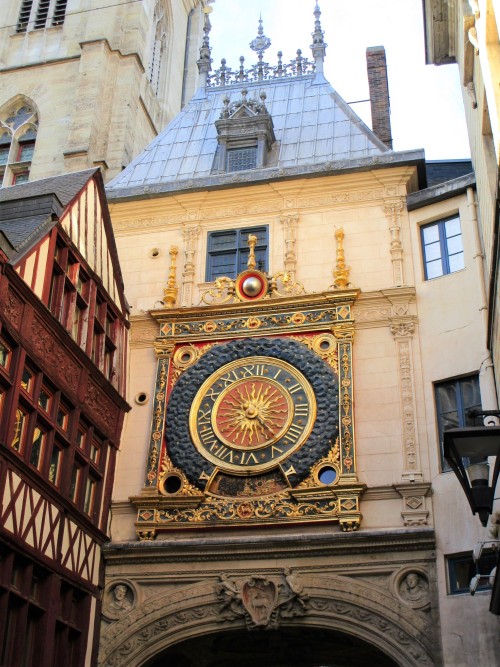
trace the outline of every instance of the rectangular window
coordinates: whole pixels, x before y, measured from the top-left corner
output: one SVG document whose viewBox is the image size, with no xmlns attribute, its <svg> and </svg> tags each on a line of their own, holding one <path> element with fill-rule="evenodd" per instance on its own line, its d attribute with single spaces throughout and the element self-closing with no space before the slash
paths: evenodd
<svg viewBox="0 0 500 667">
<path fill-rule="evenodd" d="M 488 576 L 496 565 L 497 561 L 495 554 L 490 551 L 484 551 L 476 567 L 471 554 L 465 554 L 458 556 L 447 557 L 447 564 L 449 584 L 449 594 L 454 595 L 464 593 L 469 593 L 469 585 L 473 577 L 477 574 L 483 575 L 480 580 L 477 590 L 489 590 L 491 587 L 488 580 Z"/>
<path fill-rule="evenodd" d="M 46 434 L 37 426 L 34 430 L 30 456 L 30 464 L 39 470 L 41 469 L 43 463 L 45 443 L 46 441 Z"/>
<path fill-rule="evenodd" d="M 26 31 L 28 26 L 33 0 L 22 0 L 22 2 L 16 30 L 18 33 Z"/>
<path fill-rule="evenodd" d="M 426 225 L 421 227 L 421 233 L 425 273 L 425 279 L 427 280 L 455 272 L 464 268 L 464 258 L 460 219 L 458 215 L 451 218 Z"/>
<path fill-rule="evenodd" d="M 27 421 L 27 415 L 21 408 L 17 408 L 15 416 L 14 428 L 14 432 L 13 437 L 11 443 L 11 447 L 16 451 L 21 454 L 23 452 L 24 444 L 24 440 Z"/>
<path fill-rule="evenodd" d="M 14 174 L 12 184 L 14 185 L 23 183 L 28 182 L 29 178 L 29 171 L 25 171 Z"/>
<path fill-rule="evenodd" d="M 478 375 L 475 375 L 435 384 L 435 395 L 441 458 L 442 471 L 447 471 L 451 469 L 445 460 L 443 454 L 443 433 L 448 429 L 474 425 L 474 420 L 468 416 L 468 411 L 472 408 L 481 408 L 481 400 Z"/>
<path fill-rule="evenodd" d="M 56 486 L 60 485 L 59 484 L 59 475 L 61 466 L 62 456 L 62 450 L 58 445 L 54 443 L 50 460 L 48 476 L 49 481 Z"/>
<path fill-rule="evenodd" d="M 257 235 L 257 243 L 255 249 L 256 260 L 257 264 L 256 268 L 262 271 L 267 271 L 268 255 L 268 226 L 221 231 L 209 233 L 208 240 L 208 253 L 206 278 L 207 282 L 214 281 L 217 277 L 226 276 L 234 279 L 239 273 L 247 268 L 249 252 L 248 239 L 249 234 Z"/>
<path fill-rule="evenodd" d="M 248 147 L 229 149 L 227 152 L 227 170 L 228 172 L 252 169 L 256 169 L 257 157 L 257 146 L 252 146 Z"/>
<path fill-rule="evenodd" d="M 29 141 L 20 143 L 17 158 L 17 162 L 31 162 L 33 157 L 35 146 L 35 141 Z"/>
<path fill-rule="evenodd" d="M 11 348 L 4 340 L 0 339 L 0 365 L 7 370 L 9 369 L 11 357 Z"/>
<path fill-rule="evenodd" d="M 36 14 L 35 25 L 35 29 L 45 28 L 49 10 L 50 0 L 38 0 L 38 6 Z"/>
<path fill-rule="evenodd" d="M 65 14 L 66 12 L 67 0 L 56 0 L 52 22 L 52 26 L 62 25 L 64 22 Z"/>
</svg>

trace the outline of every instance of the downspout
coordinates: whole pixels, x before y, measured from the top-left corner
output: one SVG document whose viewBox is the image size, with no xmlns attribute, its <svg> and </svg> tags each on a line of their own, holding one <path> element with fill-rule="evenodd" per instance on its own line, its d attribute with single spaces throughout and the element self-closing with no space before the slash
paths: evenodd
<svg viewBox="0 0 500 667">
<path fill-rule="evenodd" d="M 483 332 L 485 343 L 485 353 L 479 372 L 482 405 L 483 409 L 490 409 L 494 410 L 498 409 L 498 401 L 496 393 L 496 388 L 493 363 L 490 350 L 487 347 L 486 341 L 488 333 L 489 320 L 487 294 L 485 276 L 485 258 L 482 249 L 481 239 L 477 214 L 477 208 L 475 199 L 474 188 L 468 186 L 467 191 L 467 203 L 474 229 L 475 247 L 474 259 L 476 263 L 480 296 L 480 305 L 479 309 L 483 324 Z"/>
</svg>

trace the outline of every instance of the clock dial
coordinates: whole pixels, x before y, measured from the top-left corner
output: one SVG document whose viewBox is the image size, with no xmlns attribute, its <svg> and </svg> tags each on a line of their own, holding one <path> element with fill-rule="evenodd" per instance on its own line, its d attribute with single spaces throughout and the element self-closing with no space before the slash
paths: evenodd
<svg viewBox="0 0 500 667">
<path fill-rule="evenodd" d="M 192 440 L 202 456 L 223 470 L 239 474 L 262 471 L 274 466 L 286 458 L 303 444 L 312 430 L 316 415 L 316 402 L 311 386 L 303 374 L 287 362 L 270 357 L 257 356 L 241 359 L 225 365 L 210 376 L 201 386 L 194 400 L 190 415 L 190 429 Z"/>
<path fill-rule="evenodd" d="M 240 477 L 251 476 L 252 480 L 269 475 L 274 481 L 277 472 L 287 485 L 295 486 L 309 474 L 312 465 L 320 458 L 326 456 L 338 434 L 338 384 L 336 374 L 319 356 L 299 342 L 279 337 L 256 337 L 236 340 L 216 345 L 183 373 L 172 390 L 168 403 L 165 436 L 168 453 L 174 465 L 184 471 L 191 483 L 202 489 L 213 483 L 214 475 L 224 479 L 226 487 L 239 488 L 238 495 L 244 491 Z"/>
</svg>

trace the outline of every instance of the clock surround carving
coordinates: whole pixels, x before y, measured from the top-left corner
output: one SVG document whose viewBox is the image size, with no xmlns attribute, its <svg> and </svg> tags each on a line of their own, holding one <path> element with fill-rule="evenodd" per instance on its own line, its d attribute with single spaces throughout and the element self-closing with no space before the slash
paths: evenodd
<svg viewBox="0 0 500 667">
<path fill-rule="evenodd" d="M 351 310 L 358 293 L 357 289 L 336 289 L 328 292 L 253 301 L 150 311 L 159 326 L 159 334 L 154 344 L 158 359 L 158 371 L 153 411 L 154 415 L 146 485 L 143 492 L 131 500 L 137 509 L 136 529 L 139 539 L 155 540 L 162 532 L 200 527 L 246 526 L 267 524 L 332 521 L 345 531 L 357 530 L 361 522 L 360 499 L 365 487 L 357 480 L 352 395 L 352 349 L 354 330 Z M 244 365 L 245 356 L 268 356 L 268 347 L 277 345 L 301 351 L 296 357 L 310 356 L 335 379 L 335 400 L 340 413 L 329 433 L 321 437 L 322 446 L 317 450 L 313 445 L 316 426 L 296 451 L 268 470 L 235 474 L 212 463 L 210 467 L 195 446 L 189 428 L 189 408 L 204 381 L 220 370 L 219 377 L 225 377 L 222 367 L 235 361 Z M 184 442 L 199 461 L 194 467 L 171 449 L 179 433 L 170 431 L 169 423 L 179 421 L 171 399 L 189 384 L 191 393 L 183 409 L 182 430 Z M 312 453 L 302 466 L 298 458 L 307 452 Z M 262 374 L 256 382 L 256 397 L 259 383 L 268 376 Z M 322 392 L 316 385 L 313 389 L 316 398 Z M 284 362 L 295 366 L 295 358 Z M 309 382 L 310 378 L 298 368 Z"/>
</svg>

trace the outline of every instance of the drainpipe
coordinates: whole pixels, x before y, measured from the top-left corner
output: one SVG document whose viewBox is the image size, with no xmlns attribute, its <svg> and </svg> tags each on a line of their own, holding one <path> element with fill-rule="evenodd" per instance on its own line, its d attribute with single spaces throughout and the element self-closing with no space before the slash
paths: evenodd
<svg viewBox="0 0 500 667">
<path fill-rule="evenodd" d="M 474 259 L 477 267 L 478 281 L 480 293 L 480 310 L 483 323 L 483 327 L 484 339 L 486 340 L 488 328 L 488 315 L 487 294 L 484 269 L 485 270 L 484 254 L 482 248 L 474 189 L 470 186 L 467 190 L 467 203 L 474 230 L 475 244 L 475 250 Z M 485 354 L 479 370 L 479 375 L 482 405 L 483 409 L 490 409 L 494 410 L 498 409 L 498 402 L 494 374 L 494 369 L 490 351 L 485 347 Z"/>
</svg>

